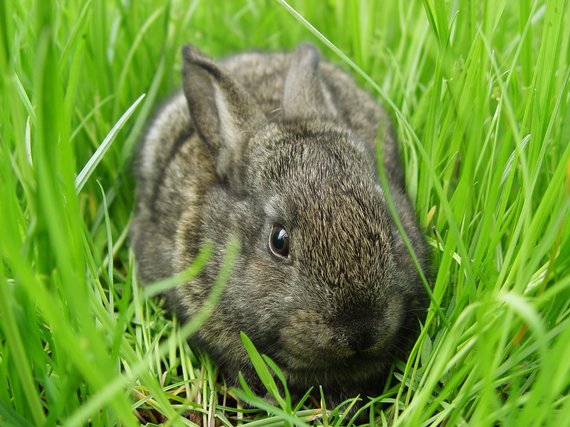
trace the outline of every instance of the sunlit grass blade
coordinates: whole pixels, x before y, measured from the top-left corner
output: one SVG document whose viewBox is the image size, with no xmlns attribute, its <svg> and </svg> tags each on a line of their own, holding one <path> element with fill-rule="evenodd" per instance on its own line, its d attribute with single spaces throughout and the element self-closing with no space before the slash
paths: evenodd
<svg viewBox="0 0 570 427">
<path fill-rule="evenodd" d="M 75 188 L 78 193 L 82 190 L 87 181 L 114 141 L 118 133 L 125 125 L 129 119 L 134 113 L 137 107 L 142 101 L 145 98 L 146 94 L 141 94 L 135 101 L 125 112 L 109 132 L 95 152 L 93 154 L 89 160 L 76 177 L 75 182 Z"/>
<path fill-rule="evenodd" d="M 258 352 L 254 345 L 244 332 L 241 332 L 241 339 L 245 349 L 258 376 L 269 393 L 279 404 L 282 408 L 286 408 L 286 403 L 280 393 L 276 383 L 266 363 L 263 358 Z"/>
</svg>

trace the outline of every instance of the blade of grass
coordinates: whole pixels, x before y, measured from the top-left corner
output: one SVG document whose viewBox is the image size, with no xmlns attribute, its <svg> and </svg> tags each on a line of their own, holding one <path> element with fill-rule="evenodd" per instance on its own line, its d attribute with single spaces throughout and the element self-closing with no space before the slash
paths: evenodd
<svg viewBox="0 0 570 427">
<path fill-rule="evenodd" d="M 77 176 L 75 180 L 75 187 L 78 194 L 81 191 L 89 178 L 92 174 L 99 163 L 114 141 L 119 131 L 123 128 L 130 117 L 131 117 L 138 106 L 146 96 L 146 94 L 141 94 L 134 102 L 123 114 L 104 139 L 101 144 Z"/>
</svg>

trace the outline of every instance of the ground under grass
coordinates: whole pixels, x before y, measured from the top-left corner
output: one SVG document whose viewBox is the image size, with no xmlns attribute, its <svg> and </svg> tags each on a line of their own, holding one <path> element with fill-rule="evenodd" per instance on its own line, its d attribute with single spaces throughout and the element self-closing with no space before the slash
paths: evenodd
<svg viewBox="0 0 570 427">
<path fill-rule="evenodd" d="M 348 68 L 386 107 L 397 126 L 409 193 L 433 251 L 432 303 L 421 335 L 410 356 L 395 366 L 381 396 L 375 396 L 363 413 L 368 423 L 404 426 L 439 425 L 567 425 L 570 415 L 570 146 L 569 78 L 570 74 L 570 8 L 567 0 L 363 1 L 292 2 L 270 1 L 122 1 L 6 0 L 0 2 L 0 425 L 135 425 L 142 423 L 177 425 L 250 423 L 254 425 L 350 424 L 335 408 L 322 408 L 318 400 L 309 400 L 301 407 L 285 398 L 274 407 L 246 393 L 226 389 L 209 359 L 189 348 L 184 338 L 195 325 L 183 329 L 165 316 L 158 300 L 137 285 L 127 236 L 133 211 L 133 183 L 130 160 L 143 128 L 157 104 L 180 85 L 180 45 L 190 42 L 215 57 L 246 49 L 288 49 L 305 40 L 317 44 L 324 55 Z M 262 409 L 246 409 L 235 401 L 236 395 Z M 262 360 L 256 359 L 271 388 Z"/>
</svg>

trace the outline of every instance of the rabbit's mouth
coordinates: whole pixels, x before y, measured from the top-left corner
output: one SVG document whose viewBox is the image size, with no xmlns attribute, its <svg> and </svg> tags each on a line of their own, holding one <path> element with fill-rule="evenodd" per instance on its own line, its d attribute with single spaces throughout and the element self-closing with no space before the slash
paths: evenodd
<svg viewBox="0 0 570 427">
<path fill-rule="evenodd" d="M 390 355 L 382 348 L 371 348 L 361 351 L 356 351 L 346 348 L 337 348 L 333 350 L 318 349 L 314 348 L 303 352 L 296 352 L 293 350 L 284 350 L 282 354 L 277 354 L 275 358 L 279 361 L 281 361 L 286 369 L 294 371 L 305 371 L 316 370 L 329 371 L 327 370 L 350 371 L 356 367 L 360 368 L 369 367 L 373 370 L 379 365 L 385 365 L 385 361 L 393 359 L 395 355 Z"/>
<path fill-rule="evenodd" d="M 295 334 L 295 340 L 290 336 L 285 341 L 281 335 L 280 347 L 270 355 L 285 372 L 292 381 L 314 385 L 353 381 L 362 381 L 385 370 L 386 366 L 400 355 L 392 345 L 393 339 L 386 336 L 381 339 L 368 342 L 368 337 L 361 338 L 353 337 L 357 343 L 339 340 L 330 328 L 321 328 L 322 333 L 317 336 Z M 307 343 L 312 340 L 312 344 Z"/>
<path fill-rule="evenodd" d="M 294 388 L 305 388 L 314 387 L 320 385 L 324 387 L 338 387 L 339 385 L 358 384 L 366 383 L 372 379 L 379 379 L 385 371 L 387 364 L 392 360 L 384 355 L 358 353 L 348 358 L 341 359 L 334 357 L 315 359 L 311 361 L 292 358 L 289 354 L 288 362 L 281 364 L 287 378 L 289 385 Z"/>
<path fill-rule="evenodd" d="M 388 304 L 388 308 L 384 310 L 368 310 L 365 314 L 361 315 L 352 310 L 352 315 L 340 316 L 336 314 L 323 313 L 319 310 L 296 310 L 290 315 L 288 324 L 281 328 L 279 338 L 280 350 L 278 356 L 292 369 L 337 369 L 359 365 L 378 365 L 379 361 L 392 360 L 397 352 L 393 345 L 399 329 L 405 321 L 403 311 L 399 309 L 401 304 Z"/>
</svg>

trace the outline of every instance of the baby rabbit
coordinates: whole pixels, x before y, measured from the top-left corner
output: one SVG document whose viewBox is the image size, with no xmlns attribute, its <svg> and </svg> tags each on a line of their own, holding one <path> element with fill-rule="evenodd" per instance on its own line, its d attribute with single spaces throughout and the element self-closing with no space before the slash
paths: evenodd
<svg viewBox="0 0 570 427">
<path fill-rule="evenodd" d="M 254 389 L 260 385 L 239 338 L 243 330 L 261 352 L 267 354 L 283 369 L 292 393 L 304 393 L 308 388 L 322 385 L 330 405 L 349 397 L 378 394 L 389 363 L 404 355 L 417 336 L 419 321 L 427 306 L 426 292 L 389 212 L 377 173 L 375 144 L 381 140 L 389 186 L 398 214 L 423 269 L 427 270 L 427 250 L 405 190 L 396 144 L 386 115 L 367 93 L 357 87 L 351 77 L 330 63 L 320 61 L 317 49 L 303 44 L 291 53 L 242 53 L 216 63 L 191 46 L 183 47 L 183 91 L 172 98 L 155 117 L 141 145 L 136 163 L 137 205 L 132 237 L 138 274 L 143 284 L 158 281 L 185 270 L 206 241 L 214 245 L 213 256 L 198 277 L 166 293 L 167 305 L 186 321 L 201 308 L 220 269 L 229 240 L 237 235 L 241 247 L 217 308 L 191 341 L 214 357 L 229 384 L 237 386 L 239 370 Z"/>
</svg>

